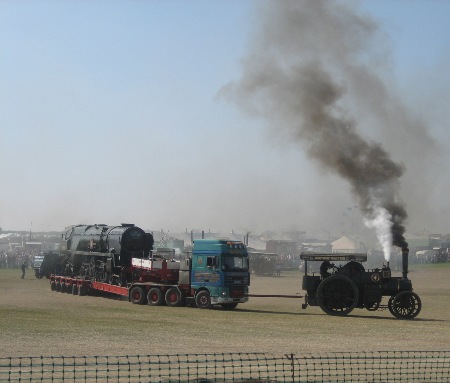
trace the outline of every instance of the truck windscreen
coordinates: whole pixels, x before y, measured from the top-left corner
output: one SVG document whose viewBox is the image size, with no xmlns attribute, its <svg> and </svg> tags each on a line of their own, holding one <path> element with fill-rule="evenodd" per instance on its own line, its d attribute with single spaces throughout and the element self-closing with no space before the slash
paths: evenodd
<svg viewBox="0 0 450 383">
<path fill-rule="evenodd" d="M 228 271 L 247 271 L 248 269 L 248 257 L 244 256 L 235 256 L 227 255 L 222 258 L 222 269 Z"/>
</svg>

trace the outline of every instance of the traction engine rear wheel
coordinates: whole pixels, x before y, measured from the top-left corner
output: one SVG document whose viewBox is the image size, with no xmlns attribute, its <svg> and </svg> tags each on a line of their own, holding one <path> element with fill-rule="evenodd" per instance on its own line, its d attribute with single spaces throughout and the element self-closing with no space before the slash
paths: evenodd
<svg viewBox="0 0 450 383">
<path fill-rule="evenodd" d="M 421 310 L 421 301 L 418 295 L 412 292 L 407 291 L 403 291 L 396 295 L 390 303 L 389 308 L 391 312 L 396 318 L 403 319 L 413 319 L 418 315 Z"/>
<path fill-rule="evenodd" d="M 355 283 L 348 277 L 341 275 L 333 275 L 323 280 L 318 287 L 317 292 L 317 300 L 319 305 L 324 312 L 330 315 L 341 316 L 346 316 L 356 307 L 359 295 Z"/>
<path fill-rule="evenodd" d="M 147 300 L 149 305 L 154 306 L 160 306 L 164 304 L 165 303 L 164 298 L 162 291 L 158 288 L 154 287 L 149 290 L 147 294 Z"/>
<path fill-rule="evenodd" d="M 138 286 L 134 286 L 136 287 L 133 287 L 130 293 L 130 299 L 133 304 L 139 304 L 141 305 L 146 303 L 146 296 L 142 288 Z"/>
<path fill-rule="evenodd" d="M 166 293 L 165 296 L 165 300 L 168 306 L 175 307 L 181 306 L 183 304 L 184 298 L 183 294 L 176 288 L 169 288 Z"/>
</svg>

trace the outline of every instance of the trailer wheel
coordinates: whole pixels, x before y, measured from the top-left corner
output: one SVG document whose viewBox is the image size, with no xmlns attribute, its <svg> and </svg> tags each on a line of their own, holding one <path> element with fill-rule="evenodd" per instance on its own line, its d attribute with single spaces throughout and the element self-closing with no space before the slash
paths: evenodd
<svg viewBox="0 0 450 383">
<path fill-rule="evenodd" d="M 197 294 L 195 298 L 195 302 L 197 307 L 203 309 L 209 309 L 211 306 L 211 300 L 209 291 L 205 290 L 202 290 Z"/>
<path fill-rule="evenodd" d="M 412 292 L 408 291 L 404 291 L 397 294 L 393 299 L 390 306 L 389 304 L 391 313 L 397 318 L 402 319 L 412 319 L 416 317 L 420 313 L 422 305 L 421 306 L 421 301 L 418 295 Z"/>
<path fill-rule="evenodd" d="M 80 285 L 78 289 L 78 295 L 81 296 L 85 296 L 87 294 L 87 290 L 85 286 L 81 285 Z"/>
<path fill-rule="evenodd" d="M 54 281 L 53 280 L 50 284 L 51 291 L 56 291 L 56 282 Z"/>
<path fill-rule="evenodd" d="M 133 304 L 139 304 L 141 305 L 146 303 L 146 296 L 142 288 L 138 286 L 136 286 L 132 288 L 130 292 L 130 299 Z"/>
<path fill-rule="evenodd" d="M 78 287 L 76 283 L 75 282 L 72 286 L 72 294 L 74 295 L 78 295 Z"/>
<path fill-rule="evenodd" d="M 357 306 L 359 294 L 356 285 L 350 278 L 342 275 L 332 275 L 321 282 L 317 290 L 317 300 L 319 305 L 324 312 L 330 315 L 341 316 L 346 316 Z"/>
<path fill-rule="evenodd" d="M 65 282 L 62 282 L 60 288 L 60 290 L 59 291 L 63 293 L 67 292 L 66 291 L 66 286 Z"/>
<path fill-rule="evenodd" d="M 61 283 L 60 282 L 56 282 L 56 286 L 55 284 L 56 288 L 56 291 L 59 292 L 61 291 Z"/>
<path fill-rule="evenodd" d="M 155 288 L 152 288 L 148 291 L 147 296 L 148 305 L 155 306 L 161 306 L 165 304 L 164 297 L 162 292 L 159 288 L 153 287 Z"/>
</svg>

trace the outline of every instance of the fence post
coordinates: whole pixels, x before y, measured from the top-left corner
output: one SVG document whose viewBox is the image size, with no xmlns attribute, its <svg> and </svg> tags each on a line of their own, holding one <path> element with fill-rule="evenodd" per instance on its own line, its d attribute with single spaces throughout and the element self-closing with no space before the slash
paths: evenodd
<svg viewBox="0 0 450 383">
<path fill-rule="evenodd" d="M 291 371 L 292 383 L 295 383 L 295 374 L 294 359 L 294 355 L 292 352 L 290 356 L 291 362 Z"/>
</svg>

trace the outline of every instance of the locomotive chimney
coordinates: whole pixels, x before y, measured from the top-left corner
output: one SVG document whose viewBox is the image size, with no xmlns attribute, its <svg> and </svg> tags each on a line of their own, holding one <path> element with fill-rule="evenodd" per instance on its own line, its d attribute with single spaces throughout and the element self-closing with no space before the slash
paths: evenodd
<svg viewBox="0 0 450 383">
<path fill-rule="evenodd" d="M 402 275 L 403 279 L 407 279 L 408 269 L 408 264 L 409 248 L 405 247 L 403 247 L 402 250 Z"/>
</svg>

